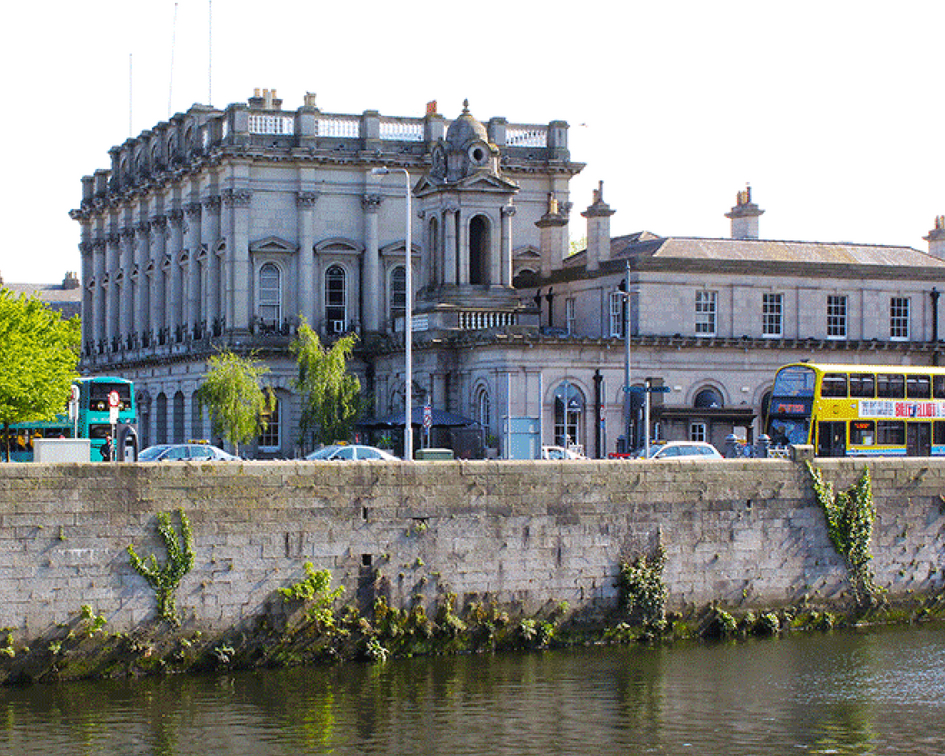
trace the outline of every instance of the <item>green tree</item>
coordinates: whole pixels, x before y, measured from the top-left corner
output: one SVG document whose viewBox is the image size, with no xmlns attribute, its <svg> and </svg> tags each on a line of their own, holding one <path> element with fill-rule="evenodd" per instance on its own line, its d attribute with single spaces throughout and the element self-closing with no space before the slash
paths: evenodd
<svg viewBox="0 0 945 756">
<path fill-rule="evenodd" d="M 4 429 L 6 459 L 9 460 L 9 423 L 52 419 L 66 407 L 72 381 L 79 376 L 76 370 L 81 340 L 81 328 L 78 316 L 67 321 L 38 298 L 15 294 L 7 289 L 0 289 L 0 421 Z"/>
<path fill-rule="evenodd" d="M 326 444 L 338 440 L 347 440 L 352 433 L 355 421 L 360 413 L 360 382 L 355 375 L 347 371 L 347 365 L 357 340 L 357 335 L 351 334 L 341 337 L 329 349 L 322 346 L 318 335 L 303 317 L 297 336 L 290 348 L 296 358 L 299 373 L 294 385 L 300 393 L 302 406 L 300 424 L 300 433 L 303 442 L 309 432 L 313 432 L 319 441 Z"/>
<path fill-rule="evenodd" d="M 266 417 L 275 408 L 275 398 L 270 389 L 262 387 L 262 379 L 269 371 L 268 367 L 257 361 L 252 355 L 243 357 L 224 349 L 220 354 L 209 357 L 208 370 L 197 392 L 198 403 L 210 413 L 214 434 L 219 435 L 233 444 L 238 454 L 240 445 L 251 440 L 267 427 Z"/>
</svg>

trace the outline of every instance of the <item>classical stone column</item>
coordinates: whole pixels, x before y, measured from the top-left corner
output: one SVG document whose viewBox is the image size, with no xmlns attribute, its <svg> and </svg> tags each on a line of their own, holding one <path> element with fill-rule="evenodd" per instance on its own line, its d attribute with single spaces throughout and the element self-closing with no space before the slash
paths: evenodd
<svg viewBox="0 0 945 756">
<path fill-rule="evenodd" d="M 118 292 L 117 277 L 120 264 L 119 242 L 120 238 L 117 232 L 111 231 L 107 237 L 105 269 L 102 282 L 105 292 L 106 300 L 104 317 L 105 321 L 105 338 L 109 344 L 118 336 Z"/>
<path fill-rule="evenodd" d="M 150 249 L 150 221 L 142 220 L 135 227 L 136 234 L 135 241 L 135 260 L 133 273 L 135 290 L 133 330 L 138 333 L 140 338 L 151 329 L 150 312 L 150 294 L 148 278 L 146 274 L 146 270 Z M 143 345 L 143 339 L 138 343 Z"/>
<path fill-rule="evenodd" d="M 516 206 L 509 204 L 500 208 L 501 223 L 500 262 L 499 277 L 494 280 L 504 286 L 512 286 L 512 272 L 513 268 L 512 259 L 513 240 L 512 235 L 512 219 L 516 212 Z"/>
<path fill-rule="evenodd" d="M 205 320 L 207 329 L 212 329 L 213 320 L 220 317 L 219 262 L 215 253 L 215 249 L 219 236 L 219 222 L 220 200 L 218 195 L 205 197 L 202 201 L 201 228 L 201 248 L 205 252 L 202 279 L 205 283 L 205 291 L 201 286 L 203 303 L 201 307 L 203 320 Z"/>
<path fill-rule="evenodd" d="M 164 327 L 166 320 L 166 290 L 164 279 L 163 265 L 166 245 L 167 219 L 165 215 L 158 215 L 151 218 L 150 252 L 149 250 L 150 292 L 149 299 L 150 304 L 149 321 L 153 346 L 158 343 L 158 332 Z"/>
<path fill-rule="evenodd" d="M 378 211 L 383 200 L 380 195 L 373 194 L 362 197 L 362 206 L 364 213 L 364 233 L 365 241 L 364 264 L 364 279 L 362 283 L 362 300 L 364 309 L 361 318 L 366 332 L 379 332 L 381 319 L 380 314 L 383 287 L 381 280 L 378 229 Z"/>
<path fill-rule="evenodd" d="M 169 275 L 168 305 L 166 312 L 165 326 L 169 332 L 169 338 L 172 343 L 175 339 L 177 329 L 183 321 L 183 286 L 180 261 L 182 251 L 183 213 L 182 209 L 172 209 L 168 214 L 168 239 L 166 249 L 166 254 L 170 259 L 169 269 L 164 272 Z"/>
<path fill-rule="evenodd" d="M 297 314 L 306 318 L 311 326 L 315 327 L 314 312 L 314 260 L 313 256 L 314 236 L 314 210 L 318 195 L 314 192 L 298 192 L 297 197 L 297 215 L 299 247 L 297 262 L 298 279 L 297 286 Z"/>
<path fill-rule="evenodd" d="M 83 283 L 88 286 L 92 281 L 95 285 L 87 290 L 90 303 L 88 320 L 83 322 L 87 337 L 97 346 L 98 342 L 105 338 L 104 327 L 105 300 L 104 291 L 101 285 L 105 269 L 105 240 L 99 236 L 91 242 L 91 268 L 90 275 Z"/>
<path fill-rule="evenodd" d="M 132 280 L 133 260 L 135 241 L 135 227 L 129 223 L 120 230 L 121 263 L 121 284 L 118 334 L 124 343 L 133 330 L 134 302 Z"/>
<path fill-rule="evenodd" d="M 457 269 L 457 283 L 461 285 L 469 284 L 470 280 L 470 262 L 469 245 L 468 222 L 461 210 L 457 210 L 455 216 L 459 222 L 455 225 L 456 231 Z"/>
<path fill-rule="evenodd" d="M 458 213 L 458 208 L 450 206 L 446 208 L 442 214 L 444 242 L 443 284 L 454 285 L 458 283 L 457 272 L 457 227 L 456 220 Z"/>
<path fill-rule="evenodd" d="M 199 202 L 191 202 L 184 207 L 185 217 L 184 227 L 186 236 L 186 248 L 188 252 L 188 265 L 186 271 L 186 300 L 185 321 L 191 333 L 201 319 L 201 301 L 202 297 L 199 260 L 201 228 L 201 206 Z"/>
<path fill-rule="evenodd" d="M 248 331 L 251 308 L 250 295 L 249 219 L 249 210 L 251 202 L 251 191 L 247 189 L 229 189 L 224 192 L 223 203 L 232 209 L 232 226 L 229 236 L 232 243 L 228 255 L 231 266 L 231 288 L 232 298 L 229 308 L 232 314 L 228 319 L 228 327 L 237 330 Z"/>
</svg>

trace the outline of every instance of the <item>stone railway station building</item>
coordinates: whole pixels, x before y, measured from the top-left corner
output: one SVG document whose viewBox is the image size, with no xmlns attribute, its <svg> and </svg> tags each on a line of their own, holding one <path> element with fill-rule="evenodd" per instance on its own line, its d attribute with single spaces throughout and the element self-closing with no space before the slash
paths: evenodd
<svg viewBox="0 0 945 756">
<path fill-rule="evenodd" d="M 627 408 L 640 428 L 639 407 L 625 408 L 626 322 L 629 326 L 631 383 L 660 385 L 667 393 L 652 394 L 654 431 L 667 438 L 704 438 L 720 446 L 732 431 L 749 439 L 761 428 L 764 399 L 779 365 L 796 360 L 933 364 L 940 358 L 938 294 L 945 286 L 945 218 L 937 218 L 925 252 L 907 247 L 761 240 L 758 208 L 745 189 L 731 210 L 732 239 L 670 238 L 646 232 L 613 238 L 602 185 L 585 211 L 587 248 L 569 255 L 570 179 L 584 167 L 570 158 L 567 123 L 514 124 L 501 117 L 479 122 L 467 106 L 450 122 L 430 103 L 423 118 L 324 113 L 309 94 L 297 110 L 285 110 L 273 90 L 221 110 L 199 104 L 110 150 L 110 166 L 82 179 L 82 203 L 71 213 L 81 226 L 83 347 L 81 371 L 130 377 L 138 386 L 142 443 L 149 444 L 210 437 L 209 423 L 194 399 L 210 355 L 222 347 L 255 355 L 267 363 L 279 406 L 253 451 L 259 458 L 297 455 L 299 403 L 291 385 L 297 369 L 287 349 L 303 316 L 327 341 L 352 331 L 360 337 L 354 368 L 379 417 L 404 409 L 405 170 L 412 190 L 413 401 L 474 419 L 505 445 L 505 417 L 534 418 L 546 443 L 571 443 L 595 458 L 607 456 L 627 427 Z"/>
</svg>

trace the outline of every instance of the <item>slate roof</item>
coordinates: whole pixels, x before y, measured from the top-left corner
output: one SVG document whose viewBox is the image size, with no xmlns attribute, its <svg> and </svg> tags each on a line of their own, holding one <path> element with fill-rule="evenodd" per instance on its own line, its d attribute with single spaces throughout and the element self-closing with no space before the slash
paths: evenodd
<svg viewBox="0 0 945 756">
<path fill-rule="evenodd" d="M 81 315 L 82 293 L 82 287 L 67 287 L 62 284 L 1 283 L 2 287 L 7 289 L 18 295 L 23 294 L 30 296 L 35 296 L 48 304 L 50 308 L 59 311 L 64 319 L 69 319 L 77 315 Z"/>
<path fill-rule="evenodd" d="M 611 243 L 612 258 L 643 258 L 703 261 L 713 260 L 718 261 L 794 263 L 841 265 L 893 266 L 945 268 L 945 261 L 919 250 L 905 246 L 859 244 L 844 242 L 833 243 L 742 239 L 723 239 L 676 237 L 658 237 L 646 231 L 614 238 Z"/>
</svg>

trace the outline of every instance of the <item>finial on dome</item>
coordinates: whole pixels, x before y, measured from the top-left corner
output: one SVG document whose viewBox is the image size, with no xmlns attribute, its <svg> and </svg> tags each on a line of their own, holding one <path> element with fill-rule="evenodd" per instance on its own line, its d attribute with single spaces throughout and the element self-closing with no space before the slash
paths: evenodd
<svg viewBox="0 0 945 756">
<path fill-rule="evenodd" d="M 469 103 L 468 99 L 464 99 L 463 104 L 463 113 L 468 115 L 469 111 Z"/>
</svg>

